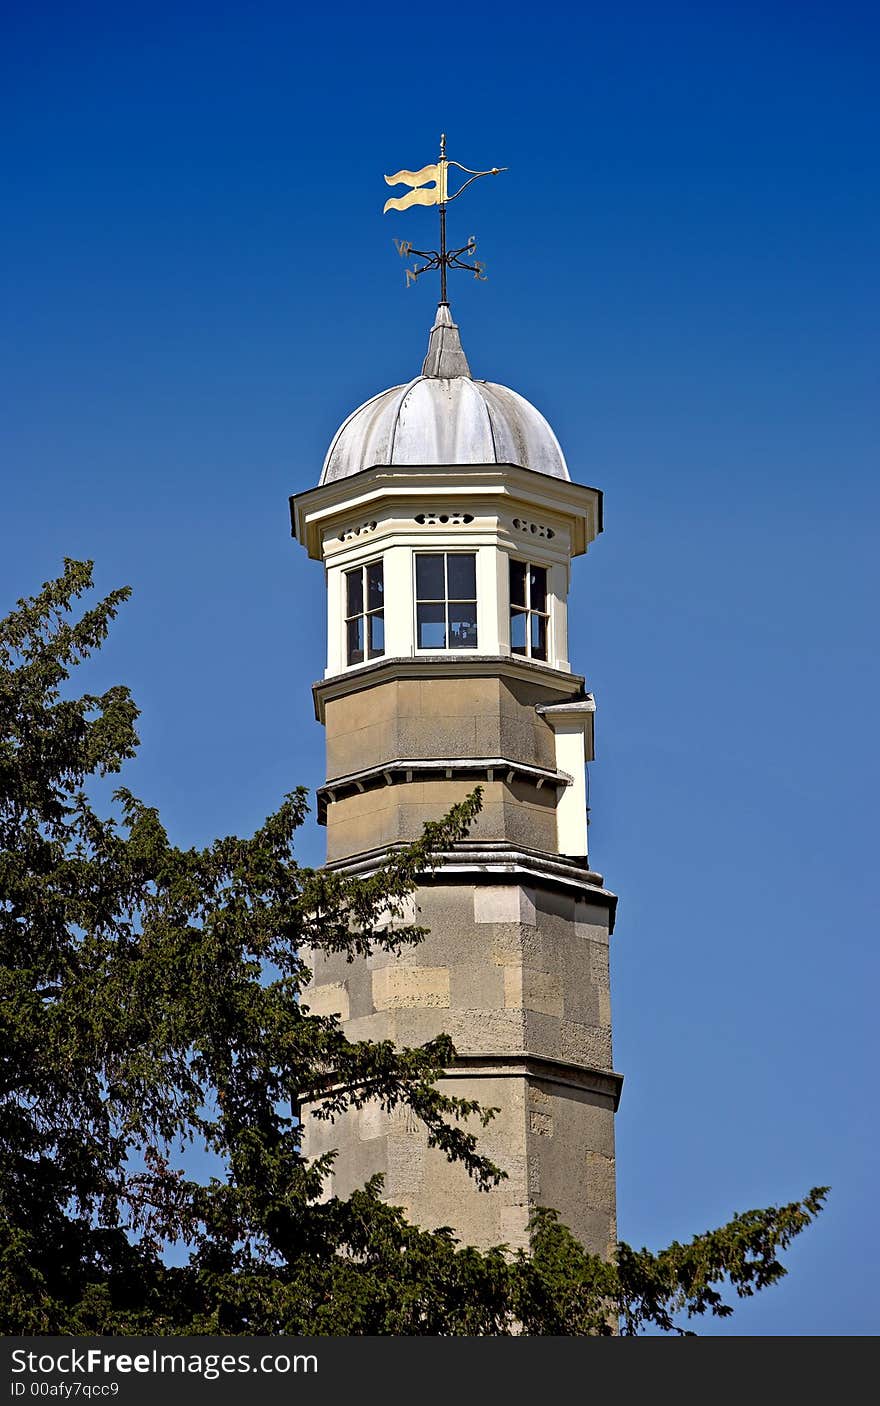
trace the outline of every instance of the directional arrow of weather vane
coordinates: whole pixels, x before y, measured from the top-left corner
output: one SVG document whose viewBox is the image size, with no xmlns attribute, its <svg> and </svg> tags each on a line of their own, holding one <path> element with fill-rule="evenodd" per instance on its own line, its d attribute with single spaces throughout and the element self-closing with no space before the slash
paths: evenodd
<svg viewBox="0 0 880 1406">
<path fill-rule="evenodd" d="M 403 211 L 414 205 L 438 205 L 440 218 L 440 250 L 425 251 L 414 248 L 411 242 L 395 239 L 394 243 L 402 259 L 412 256 L 425 262 L 406 269 L 407 288 L 425 272 L 440 269 L 440 302 L 447 303 L 447 269 L 463 268 L 483 282 L 486 278 L 483 264 L 475 259 L 476 239 L 471 235 L 466 245 L 454 250 L 446 250 L 446 206 L 456 199 L 476 180 L 484 176 L 497 174 L 508 168 L 493 168 L 487 171 L 474 171 L 446 157 L 446 136 L 442 134 L 440 140 L 440 155 L 437 163 L 427 165 L 417 171 L 401 170 L 384 178 L 388 186 L 405 185 L 411 187 L 407 194 L 386 200 L 383 213 L 393 210 Z M 450 165 L 470 176 L 453 195 L 448 194 L 448 170 Z"/>
</svg>

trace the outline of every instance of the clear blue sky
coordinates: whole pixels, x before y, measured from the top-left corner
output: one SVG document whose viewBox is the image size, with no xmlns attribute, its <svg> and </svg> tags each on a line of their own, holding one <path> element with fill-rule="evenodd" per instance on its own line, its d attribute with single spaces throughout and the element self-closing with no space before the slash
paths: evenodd
<svg viewBox="0 0 880 1406">
<path fill-rule="evenodd" d="M 866 3 L 476 5 L 457 9 L 297 4 L 50 4 L 7 13 L 0 98 L 4 139 L 1 607 L 56 572 L 64 555 L 95 558 L 99 585 L 135 588 L 95 676 L 129 683 L 142 707 L 142 751 L 126 777 L 186 844 L 253 828 L 295 783 L 320 784 L 323 741 L 308 690 L 324 666 L 322 574 L 289 537 L 286 495 L 315 484 L 332 430 L 359 401 L 418 372 L 432 313 L 433 289 L 405 290 L 391 235 L 430 237 L 433 212 L 382 216 L 383 172 L 434 160 L 439 130 L 465 165 L 511 167 L 450 210 L 451 234 L 477 233 L 491 280 L 456 279 L 452 301 L 474 373 L 518 388 L 552 420 L 575 477 L 606 490 L 606 532 L 574 572 L 572 660 L 597 694 L 599 759 L 592 769 L 593 859 L 622 898 L 613 954 L 616 1065 L 627 1075 L 619 1122 L 620 1235 L 654 1246 L 830 1181 L 830 1209 L 790 1255 L 791 1277 L 743 1307 L 722 1331 L 743 1334 L 865 1334 L 877 1332 L 877 599 L 878 11 Z M 301 855 L 319 863 L 324 832 L 311 827 Z"/>
</svg>

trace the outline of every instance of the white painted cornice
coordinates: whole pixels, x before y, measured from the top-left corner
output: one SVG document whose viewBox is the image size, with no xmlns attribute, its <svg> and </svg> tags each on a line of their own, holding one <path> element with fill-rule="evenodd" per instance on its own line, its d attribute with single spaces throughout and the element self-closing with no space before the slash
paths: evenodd
<svg viewBox="0 0 880 1406">
<path fill-rule="evenodd" d="M 325 541 L 345 520 L 362 515 L 368 519 L 372 510 L 394 506 L 411 507 L 416 510 L 441 506 L 462 509 L 478 499 L 511 510 L 548 513 L 564 520 L 570 528 L 571 556 L 582 554 L 602 529 L 602 492 L 592 487 L 552 477 L 515 465 L 399 466 L 391 465 L 370 468 L 350 477 L 320 485 L 290 498 L 292 535 L 304 545 L 313 559 L 323 560 Z"/>
</svg>

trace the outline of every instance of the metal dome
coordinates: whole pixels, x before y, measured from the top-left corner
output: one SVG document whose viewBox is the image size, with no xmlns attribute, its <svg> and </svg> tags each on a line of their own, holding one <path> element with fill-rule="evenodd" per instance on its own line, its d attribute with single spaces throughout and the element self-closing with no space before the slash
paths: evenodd
<svg viewBox="0 0 880 1406">
<path fill-rule="evenodd" d="M 421 375 L 408 383 L 381 392 L 354 411 L 336 433 L 326 456 L 320 481 L 323 485 L 380 465 L 425 465 L 512 464 L 559 479 L 570 480 L 563 452 L 548 422 L 533 405 L 511 389 L 497 384 L 473 379 L 447 304 L 439 305 Z"/>
</svg>

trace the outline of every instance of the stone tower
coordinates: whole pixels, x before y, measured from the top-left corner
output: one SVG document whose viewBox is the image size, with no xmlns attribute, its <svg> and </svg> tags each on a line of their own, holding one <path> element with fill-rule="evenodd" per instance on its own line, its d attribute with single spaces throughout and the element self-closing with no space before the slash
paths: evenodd
<svg viewBox="0 0 880 1406">
<path fill-rule="evenodd" d="M 608 947 L 616 900 L 588 863 L 585 761 L 593 757 L 594 700 L 568 661 L 567 613 L 571 558 L 583 554 L 602 528 L 602 494 L 571 480 L 560 446 L 543 416 L 515 391 L 473 379 L 447 304 L 440 303 L 421 376 L 378 395 L 350 415 L 332 441 L 318 486 L 291 499 L 293 533 L 327 572 L 328 654 L 325 677 L 313 687 L 317 717 L 326 728 L 327 781 L 317 797 L 330 867 L 364 875 L 480 783 L 485 802 L 468 840 L 448 851 L 419 887 L 419 922 L 431 929 L 427 940 L 396 958 L 382 952 L 350 964 L 342 957 L 317 957 L 306 1001 L 316 1013 L 339 1013 L 348 1036 L 416 1045 L 446 1031 L 460 1054 L 443 1088 L 501 1110 L 481 1137 L 480 1148 L 509 1174 L 496 1190 L 478 1193 L 464 1171 L 427 1147 L 417 1124 L 371 1105 L 331 1123 L 305 1117 L 307 1153 L 338 1149 L 332 1190 L 344 1196 L 376 1172 L 384 1173 L 386 1197 L 424 1227 L 451 1225 L 468 1244 L 523 1246 L 532 1207 L 552 1206 L 589 1249 L 607 1254 L 616 1234 L 613 1123 L 622 1081 L 612 1066 Z"/>
</svg>

